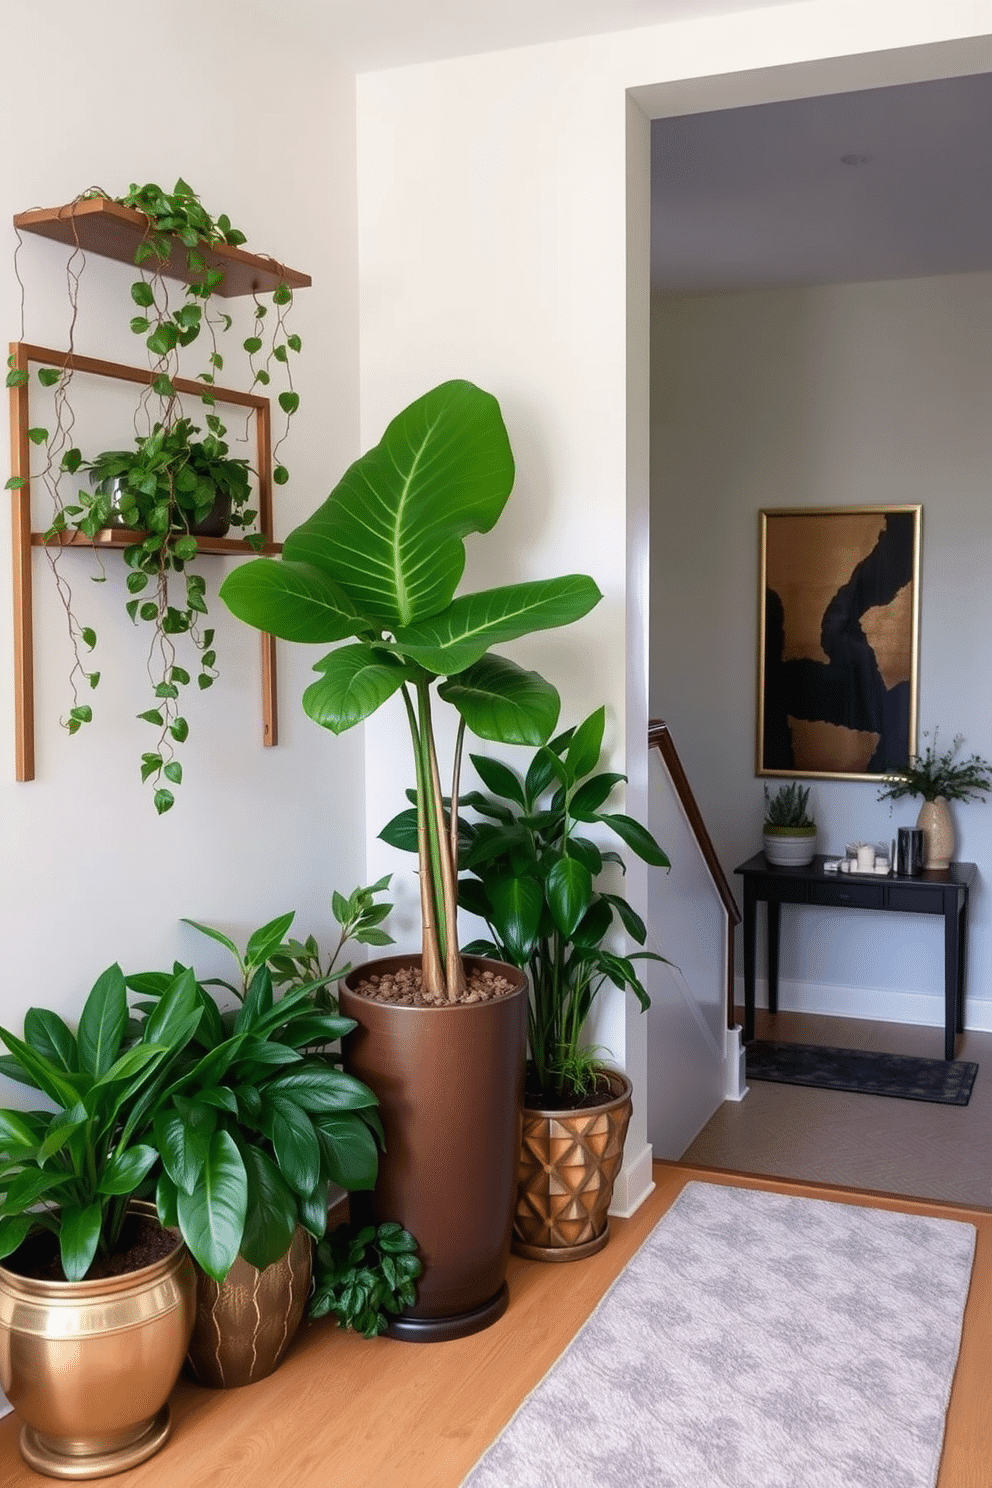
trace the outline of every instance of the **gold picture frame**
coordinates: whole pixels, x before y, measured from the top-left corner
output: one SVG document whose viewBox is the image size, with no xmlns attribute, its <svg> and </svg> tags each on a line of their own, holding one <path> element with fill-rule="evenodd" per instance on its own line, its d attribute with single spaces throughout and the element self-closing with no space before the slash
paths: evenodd
<svg viewBox="0 0 992 1488">
<path fill-rule="evenodd" d="M 917 750 L 918 651 L 922 509 L 920 505 L 765 509 L 760 512 L 760 571 L 756 774 L 762 776 L 874 780 L 906 763 Z"/>
</svg>

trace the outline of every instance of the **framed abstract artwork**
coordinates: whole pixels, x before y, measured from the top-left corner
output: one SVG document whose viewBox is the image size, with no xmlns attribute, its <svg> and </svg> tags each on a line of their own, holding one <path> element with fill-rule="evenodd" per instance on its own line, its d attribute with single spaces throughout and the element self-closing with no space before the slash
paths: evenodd
<svg viewBox="0 0 992 1488">
<path fill-rule="evenodd" d="M 922 510 L 920 506 L 769 509 L 760 512 L 759 676 L 757 718 L 757 774 L 872 780 L 905 764 L 917 746 L 919 587 Z"/>
</svg>

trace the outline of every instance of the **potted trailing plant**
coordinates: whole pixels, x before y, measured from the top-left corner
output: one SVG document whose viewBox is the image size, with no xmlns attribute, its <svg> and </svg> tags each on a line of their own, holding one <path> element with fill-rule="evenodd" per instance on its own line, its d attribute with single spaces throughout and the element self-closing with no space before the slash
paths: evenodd
<svg viewBox="0 0 992 1488">
<path fill-rule="evenodd" d="M 500 743 L 540 745 L 555 731 L 560 699 L 550 683 L 490 650 L 529 633 L 570 623 L 590 611 L 601 595 L 584 574 L 456 595 L 465 563 L 464 536 L 492 529 L 514 483 L 513 456 L 496 398 L 467 381 L 450 381 L 424 395 L 391 421 L 380 442 L 351 466 L 323 505 L 286 539 L 281 560 L 256 559 L 228 574 L 220 594 L 238 618 L 289 641 L 333 643 L 353 638 L 315 664 L 319 677 L 303 694 L 305 712 L 335 734 L 358 724 L 396 695 L 409 725 L 417 793 L 422 955 L 379 962 L 341 984 L 341 1006 L 360 1025 L 345 1043 L 347 1065 L 379 1093 L 387 1142 L 372 1208 L 375 1221 L 396 1220 L 418 1237 L 424 1264 L 417 1303 L 389 1328 L 397 1336 L 434 1339 L 478 1330 L 506 1309 L 505 1275 L 514 1200 L 526 1017 L 525 980 L 513 967 L 496 971 L 461 956 L 457 936 L 457 840 L 447 832 L 432 710 L 434 694 L 453 706 L 459 719 L 449 791 L 457 803 L 463 730 Z"/>
<path fill-rule="evenodd" d="M 927 742 L 923 753 L 911 756 L 906 765 L 885 777 L 878 799 L 894 801 L 906 797 L 923 797 L 916 824 L 924 833 L 924 868 L 946 870 L 953 855 L 955 840 L 954 825 L 948 803 L 952 800 L 965 801 L 982 800 L 992 788 L 992 765 L 976 753 L 964 758 L 957 758 L 964 736 L 956 734 L 949 749 L 938 751 L 938 731 L 934 730 L 933 740 Z"/>
<path fill-rule="evenodd" d="M 382 1132 L 374 1093 L 338 1067 L 341 1058 L 323 1048 L 354 1029 L 354 1021 L 316 1008 L 313 997 L 325 982 L 298 981 L 276 1000 L 268 958 L 285 953 L 284 936 L 294 917 L 289 913 L 254 932 L 243 953 L 217 930 L 197 926 L 232 950 L 244 978 L 241 989 L 221 981 L 238 998 L 234 1007 L 223 1009 L 208 983 L 195 983 L 201 1020 L 153 1126 L 154 1145 L 161 1160 L 152 1170 L 159 1214 L 182 1233 L 199 1269 L 197 1320 L 189 1350 L 191 1368 L 200 1383 L 228 1387 L 255 1382 L 277 1368 L 301 1320 L 310 1288 L 312 1243 L 325 1235 L 330 1185 L 353 1191 L 373 1187 Z M 143 996 L 136 1010 L 145 1018 L 155 1018 L 159 998 L 169 996 L 170 974 L 148 973 L 127 978 L 129 987 Z M 244 1296 L 256 1299 L 246 1320 Z"/>
<path fill-rule="evenodd" d="M 467 953 L 495 956 L 529 973 L 528 1059 L 520 1171 L 513 1248 L 536 1259 L 573 1260 L 595 1253 L 608 1241 L 608 1212 L 631 1111 L 631 1084 L 626 1075 L 605 1065 L 583 1036 L 596 997 L 606 982 L 633 993 L 644 1011 L 650 1003 L 634 962 L 665 959 L 643 949 L 627 957 L 607 946 L 616 920 L 639 947 L 648 934 L 641 918 L 623 896 L 598 886 L 606 865 L 624 866 L 619 854 L 602 848 L 586 833 L 607 828 L 646 863 L 667 869 L 670 861 L 648 830 L 628 815 L 604 808 L 623 775 L 599 770 L 606 711 L 602 708 L 536 751 L 523 775 L 485 755 L 470 756 L 487 792 L 466 793 L 460 804 L 460 905 L 487 922 L 490 938 L 467 945 Z M 381 834 L 392 846 L 413 847 L 413 812 L 403 812 Z"/>
<path fill-rule="evenodd" d="M 182 768 L 174 749 L 188 737 L 188 726 L 180 710 L 181 689 L 191 682 L 191 673 L 176 660 L 176 638 L 186 636 L 200 664 L 196 678 L 200 691 L 211 687 L 217 675 L 213 630 L 202 626 L 208 611 L 205 578 L 186 568 L 198 555 L 198 537 L 224 536 L 232 526 L 245 529 L 256 519 L 248 461 L 229 457 L 228 446 L 213 429 L 220 421 L 208 414 L 209 431 L 204 438 L 189 418 L 180 418 L 167 427 L 157 422 L 149 436 L 136 438 L 134 450 L 108 450 L 78 464 L 78 470 L 88 472 L 90 489 L 80 490 L 77 503 L 61 507 L 45 536 L 46 541 L 66 530 L 77 530 L 94 539 L 105 528 L 120 527 L 133 533 L 133 541 L 122 552 L 128 570 L 126 611 L 133 622 L 144 621 L 152 626 L 149 662 L 153 686 L 152 706 L 137 716 L 157 730 L 156 746 L 142 755 L 142 779 L 155 781 L 155 805 L 160 814 L 175 804 L 171 785 L 182 783 Z M 170 589 L 170 575 L 182 576 L 185 602 L 175 605 Z M 68 729 L 75 733 L 85 720 L 70 716 Z M 249 533 L 246 540 L 253 546 L 265 541 L 260 533 Z"/>
<path fill-rule="evenodd" d="M 22 1419 L 21 1454 L 35 1470 L 56 1477 L 102 1476 L 135 1465 L 159 1449 L 170 1433 L 167 1398 L 182 1366 L 193 1325 L 196 1283 L 186 1246 L 159 1224 L 154 1209 L 137 1201 L 159 1156 L 149 1133 L 203 1014 L 191 972 L 173 979 L 135 1041 L 128 1033 L 127 987 L 119 965 L 103 972 L 87 998 L 75 1033 L 52 1011 L 34 1008 L 25 1015 L 23 1040 L 0 1028 L 9 1055 L 0 1058 L 0 1072 L 47 1097 L 52 1111 L 0 1110 L 0 1384 Z"/>
<path fill-rule="evenodd" d="M 776 866 L 805 866 L 813 860 L 816 846 L 816 824 L 809 810 L 809 789 L 794 781 L 780 787 L 773 795 L 764 786 L 765 816 L 763 828 L 763 849 L 768 862 Z"/>
</svg>

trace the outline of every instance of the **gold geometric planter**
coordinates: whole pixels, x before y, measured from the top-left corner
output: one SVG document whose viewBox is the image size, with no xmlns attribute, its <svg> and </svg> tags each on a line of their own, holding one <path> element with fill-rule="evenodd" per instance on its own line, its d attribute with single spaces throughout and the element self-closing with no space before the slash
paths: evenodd
<svg viewBox="0 0 992 1488">
<path fill-rule="evenodd" d="M 215 1388 L 238 1388 L 266 1377 L 279 1365 L 301 1322 L 310 1291 L 312 1264 L 312 1242 L 308 1232 L 298 1225 L 287 1253 L 261 1272 L 239 1255 L 224 1282 L 219 1284 L 197 1267 L 197 1298 L 196 1319 L 188 1355 L 189 1372 L 199 1384 Z"/>
<path fill-rule="evenodd" d="M 616 1177 L 620 1169 L 631 1110 L 632 1082 L 621 1072 L 607 1071 L 613 1094 L 600 1105 L 576 1110 L 524 1110 L 524 1125 L 512 1250 L 530 1259 L 560 1262 L 582 1259 L 605 1247 L 609 1237 L 608 1213 Z"/>
<path fill-rule="evenodd" d="M 171 1427 L 167 1399 L 179 1375 L 192 1329 L 195 1307 L 195 1272 L 182 1241 L 168 1256 L 144 1268 L 117 1276 L 73 1283 L 34 1280 L 0 1266 L 0 1384 L 23 1422 L 20 1443 L 23 1459 L 39 1474 L 74 1480 L 104 1477 L 126 1470 L 147 1459 L 167 1441 Z M 155 1215 L 152 1205 L 132 1204 L 145 1215 Z"/>
</svg>

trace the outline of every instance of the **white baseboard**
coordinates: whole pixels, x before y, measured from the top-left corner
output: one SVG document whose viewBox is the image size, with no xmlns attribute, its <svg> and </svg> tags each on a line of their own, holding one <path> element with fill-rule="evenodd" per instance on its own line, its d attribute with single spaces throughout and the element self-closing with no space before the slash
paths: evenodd
<svg viewBox="0 0 992 1488">
<path fill-rule="evenodd" d="M 739 1024 L 726 1030 L 724 1067 L 725 1077 L 724 1100 L 740 1102 L 747 1093 L 749 1088 L 746 1083 L 746 1053 L 742 1038 L 743 1029 Z"/>
<path fill-rule="evenodd" d="M 779 980 L 779 1006 L 781 1010 L 944 1028 L 944 995 L 848 987 L 816 983 L 799 983 Z M 992 1031 L 992 1002 L 965 999 L 965 1028 L 979 1031 Z M 760 979 L 756 984 L 756 1005 L 767 1008 L 767 983 Z M 744 1005 L 743 978 L 737 978 L 735 992 L 738 1005 Z"/>
<path fill-rule="evenodd" d="M 626 1152 L 623 1165 L 616 1179 L 609 1214 L 621 1218 L 630 1218 L 654 1189 L 652 1173 L 652 1147 L 646 1143 L 640 1153 L 633 1160 Z"/>
</svg>

